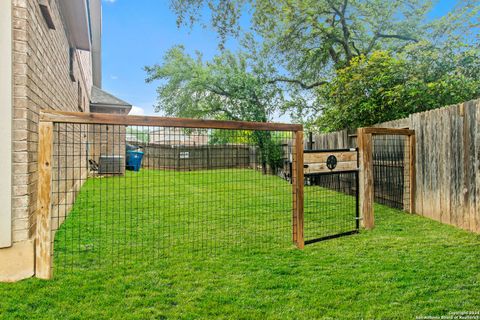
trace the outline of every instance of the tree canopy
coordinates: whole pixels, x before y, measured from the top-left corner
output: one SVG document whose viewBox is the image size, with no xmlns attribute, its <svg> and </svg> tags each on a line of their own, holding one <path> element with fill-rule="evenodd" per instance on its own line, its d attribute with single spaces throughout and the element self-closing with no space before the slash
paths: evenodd
<svg viewBox="0 0 480 320">
<path fill-rule="evenodd" d="M 268 121 L 276 111 L 289 112 L 293 118 L 324 130 L 334 130 L 346 126 L 366 125 L 378 121 L 391 120 L 415 112 L 478 97 L 478 82 L 480 74 L 468 70 L 476 70 L 479 52 L 479 6 L 476 1 L 459 1 L 447 15 L 434 19 L 429 14 L 435 3 L 427 0 L 403 0 L 397 1 L 363 0 L 171 0 L 171 7 L 177 15 L 179 26 L 198 24 L 210 25 L 218 31 L 220 52 L 212 61 L 204 62 L 200 54 L 193 56 L 186 55 L 182 47 L 176 47 L 168 52 L 162 64 L 147 68 L 149 81 L 162 79 L 157 107 L 168 114 L 199 117 L 224 117 L 233 119 Z M 228 37 L 238 37 L 243 47 L 239 52 L 232 53 L 222 47 Z M 248 28 L 241 28 L 242 14 L 251 20 Z"/>
<path fill-rule="evenodd" d="M 478 18 L 479 7 L 476 1 L 460 1 L 446 16 L 436 19 L 428 18 L 434 2 L 426 0 L 404 0 L 394 1 L 372 0 L 282 0 L 275 1 L 267 0 L 171 0 L 172 8 L 177 14 L 179 25 L 192 24 L 206 20 L 202 17 L 205 7 L 209 8 L 211 25 L 219 32 L 221 44 L 229 36 L 240 36 L 239 19 L 248 7 L 251 17 L 251 30 L 261 37 L 263 43 L 270 48 L 284 68 L 294 77 L 295 83 L 307 89 L 322 84 L 324 80 L 328 80 L 329 71 L 348 65 L 352 58 L 363 55 L 367 56 L 375 50 L 389 50 L 395 52 L 401 51 L 409 44 L 424 41 L 436 46 L 450 45 L 459 39 L 471 41 L 471 28 L 479 23 Z M 279 81 L 286 80 L 279 77 Z"/>
<path fill-rule="evenodd" d="M 243 54 L 234 54 L 226 50 L 211 61 L 204 62 L 199 52 L 193 57 L 185 53 L 184 46 L 176 46 L 169 50 L 164 57 L 163 64 L 146 67 L 147 75 L 147 83 L 156 80 L 164 80 L 158 89 L 158 100 L 155 111 L 162 111 L 169 115 L 186 117 L 257 121 L 267 121 L 271 119 L 275 111 L 282 102 L 282 92 L 274 85 L 264 80 L 258 68 L 251 68 L 247 56 Z"/>
<path fill-rule="evenodd" d="M 148 82 L 159 80 L 163 81 L 158 90 L 158 102 L 156 106 L 156 111 L 162 111 L 167 115 L 186 117 L 254 121 L 265 122 L 271 120 L 275 112 L 282 103 L 283 96 L 281 90 L 261 75 L 265 70 L 258 61 L 252 69 L 248 56 L 241 54 L 234 54 L 226 50 L 211 61 L 205 62 L 199 52 L 193 57 L 185 53 L 184 47 L 178 46 L 169 50 L 164 57 L 163 64 L 146 67 Z M 212 131 L 212 138 L 210 143 L 236 143 L 248 141 L 257 145 L 260 149 L 262 163 L 268 164 L 273 171 L 281 165 L 281 147 L 270 132 L 257 131 L 233 135 L 227 132 L 217 131 Z M 262 169 L 266 170 L 265 164 Z"/>
<path fill-rule="evenodd" d="M 375 51 L 369 57 L 360 56 L 353 59 L 348 67 L 338 70 L 335 77 L 330 83 L 319 90 L 319 95 L 326 102 L 320 116 L 312 119 L 312 125 L 323 131 L 330 131 L 371 125 L 395 119 L 406 117 L 410 114 L 427 110 L 434 106 L 446 106 L 480 96 L 480 57 L 478 53 L 473 51 L 450 55 L 444 52 L 439 52 L 433 57 L 426 57 L 419 52 L 417 56 L 408 59 L 403 57 L 395 58 L 389 53 L 385 51 Z"/>
</svg>

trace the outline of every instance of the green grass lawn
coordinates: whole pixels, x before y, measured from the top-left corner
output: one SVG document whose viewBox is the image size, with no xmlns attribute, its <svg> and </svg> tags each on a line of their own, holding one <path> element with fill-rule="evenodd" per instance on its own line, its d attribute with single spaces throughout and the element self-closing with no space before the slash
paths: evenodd
<svg viewBox="0 0 480 320">
<path fill-rule="evenodd" d="M 127 262 L 153 260 L 179 254 L 188 255 L 228 253 L 235 250 L 264 252 L 276 248 L 286 248 L 292 245 L 292 185 L 287 181 L 271 175 L 264 175 L 257 171 L 246 169 L 219 170 L 182 172 L 154 170 L 143 170 L 139 173 L 127 172 L 126 177 L 90 178 L 83 187 L 68 218 L 56 235 L 55 248 L 55 263 L 58 269 L 65 267 L 102 267 L 106 264 L 123 264 Z M 355 197 L 314 186 L 305 186 L 305 239 L 312 239 L 355 230 Z"/>
<path fill-rule="evenodd" d="M 417 316 L 441 316 L 456 311 L 480 311 L 480 236 L 382 206 L 376 206 L 376 228 L 359 234 L 308 245 L 304 250 L 295 249 L 291 242 L 291 186 L 281 179 L 247 170 L 224 170 L 189 172 L 143 171 L 138 174 L 130 173 L 124 178 L 89 179 L 83 187 L 68 218 L 56 235 L 55 250 L 55 278 L 50 281 L 31 279 L 12 284 L 0 283 L 0 318 L 97 319 L 125 318 L 130 319 L 199 319 L 223 318 L 236 319 L 315 319 L 320 318 L 345 319 L 360 318 L 413 319 Z M 315 187 L 305 187 L 306 223 L 311 236 L 322 236 L 315 233 L 316 225 L 321 232 L 334 232 L 339 230 L 329 228 L 336 208 L 348 203 L 348 208 L 338 210 L 341 219 L 350 221 L 353 198 Z M 331 219 L 320 219 L 322 210 L 329 214 Z"/>
</svg>

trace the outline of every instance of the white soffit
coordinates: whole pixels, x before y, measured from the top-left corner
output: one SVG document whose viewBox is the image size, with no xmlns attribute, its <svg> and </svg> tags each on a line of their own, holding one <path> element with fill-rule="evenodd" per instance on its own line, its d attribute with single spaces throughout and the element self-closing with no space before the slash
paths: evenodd
<svg viewBox="0 0 480 320">
<path fill-rule="evenodd" d="M 59 2 L 62 15 L 67 32 L 71 41 L 73 46 L 77 49 L 91 51 L 90 34 L 89 19 L 88 17 L 87 0 L 60 0 Z"/>
</svg>

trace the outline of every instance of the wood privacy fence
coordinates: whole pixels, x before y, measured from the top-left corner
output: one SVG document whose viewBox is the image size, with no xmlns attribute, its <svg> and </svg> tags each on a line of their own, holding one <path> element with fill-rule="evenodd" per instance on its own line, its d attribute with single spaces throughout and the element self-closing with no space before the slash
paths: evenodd
<svg viewBox="0 0 480 320">
<path fill-rule="evenodd" d="M 228 168 L 252 168 L 258 161 L 257 157 L 258 153 L 255 147 L 244 145 L 212 145 L 194 146 L 172 145 L 164 145 L 146 144 L 144 145 L 136 143 L 137 146 L 141 147 L 144 153 L 143 167 L 153 169 L 172 169 L 185 171 L 196 170 L 202 170 Z"/>
<path fill-rule="evenodd" d="M 413 129 L 416 134 L 416 155 L 415 165 L 416 169 L 415 208 L 416 213 L 444 223 L 454 225 L 469 231 L 480 232 L 480 100 L 474 100 L 468 102 L 420 113 L 412 114 L 407 118 L 376 125 L 380 127 L 403 128 Z M 340 130 L 342 131 L 312 136 L 313 148 L 320 149 L 357 147 L 356 131 Z M 305 145 L 309 145 L 308 136 Z"/>
</svg>

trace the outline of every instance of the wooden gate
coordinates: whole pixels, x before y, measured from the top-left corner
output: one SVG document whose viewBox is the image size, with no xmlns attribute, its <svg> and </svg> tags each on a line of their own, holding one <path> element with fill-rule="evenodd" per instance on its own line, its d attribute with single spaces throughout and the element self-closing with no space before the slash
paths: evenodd
<svg viewBox="0 0 480 320">
<path fill-rule="evenodd" d="M 397 193 L 401 194 L 401 199 L 396 201 L 401 204 L 401 208 L 405 211 L 413 213 L 415 205 L 415 160 L 416 156 L 415 149 L 415 131 L 408 129 L 382 128 L 371 127 L 367 128 L 359 128 L 357 134 L 357 142 L 359 150 L 360 162 L 361 169 L 359 178 L 360 204 L 360 209 L 363 227 L 367 229 L 371 229 L 375 226 L 374 217 L 374 210 L 373 206 L 375 198 L 375 193 L 377 193 L 377 200 L 380 196 L 386 198 L 390 205 L 393 199 L 391 193 L 392 183 L 389 182 L 390 177 L 386 174 L 382 174 L 381 170 L 388 168 L 388 172 L 392 172 L 392 168 L 400 169 L 403 171 L 396 175 L 401 177 L 402 181 L 393 185 L 400 186 L 401 190 L 397 189 Z M 383 154 L 378 149 L 383 147 L 387 149 Z"/>
<path fill-rule="evenodd" d="M 356 233 L 359 229 L 359 191 L 358 180 L 359 162 L 357 149 L 333 149 L 329 150 L 303 150 L 303 168 L 302 173 L 304 182 L 303 199 L 303 216 L 298 220 L 300 228 L 294 229 L 294 241 L 301 247 L 302 245 Z M 291 166 L 291 170 L 293 173 L 296 166 Z"/>
<path fill-rule="evenodd" d="M 332 149 L 330 150 L 312 150 L 304 151 L 304 174 L 305 178 L 304 203 L 304 236 L 306 244 L 352 234 L 358 232 L 359 228 L 358 167 L 358 149 Z"/>
</svg>

